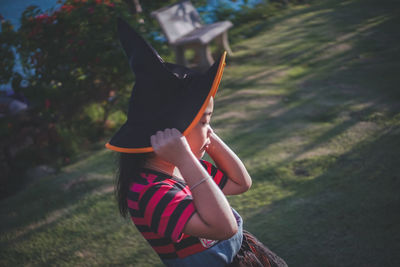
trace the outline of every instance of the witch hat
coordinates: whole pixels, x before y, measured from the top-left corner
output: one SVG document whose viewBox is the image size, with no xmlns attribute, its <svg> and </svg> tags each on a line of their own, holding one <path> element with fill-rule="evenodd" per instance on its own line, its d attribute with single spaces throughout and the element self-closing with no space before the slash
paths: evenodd
<svg viewBox="0 0 400 267">
<path fill-rule="evenodd" d="M 144 153 L 153 151 L 150 141 L 150 136 L 161 130 L 168 128 L 176 128 L 186 136 L 201 118 L 206 108 L 210 98 L 215 96 L 220 82 L 225 64 L 226 51 L 204 74 L 180 65 L 165 62 L 151 46 L 134 30 L 123 20 L 118 18 L 118 32 L 121 44 L 128 58 L 130 66 L 136 76 L 136 81 L 130 99 L 127 120 L 106 145 L 108 149 L 125 153 Z"/>
</svg>

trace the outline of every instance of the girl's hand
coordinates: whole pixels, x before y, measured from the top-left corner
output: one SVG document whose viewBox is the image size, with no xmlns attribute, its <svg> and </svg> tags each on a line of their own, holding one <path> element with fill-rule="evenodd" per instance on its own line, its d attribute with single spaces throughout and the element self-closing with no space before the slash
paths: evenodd
<svg viewBox="0 0 400 267">
<path fill-rule="evenodd" d="M 168 128 L 163 131 L 159 131 L 154 135 L 151 136 L 151 144 L 153 148 L 155 153 L 164 160 L 178 167 L 185 159 L 190 158 L 192 153 L 189 145 L 185 137 L 175 128 L 171 129 Z"/>
<path fill-rule="evenodd" d="M 211 127 L 209 127 L 210 134 L 209 135 L 210 144 L 207 146 L 206 151 L 213 160 L 219 169 L 225 172 L 228 177 L 228 181 L 223 189 L 223 193 L 227 195 L 231 195 L 243 193 L 249 189 L 252 183 L 251 178 L 247 171 L 245 166 L 235 153 L 225 144 L 219 136 L 212 131 Z"/>
<path fill-rule="evenodd" d="M 213 130 L 209 124 L 208 129 L 208 131 L 210 131 L 209 137 L 210 143 L 206 148 L 206 151 L 208 154 L 213 152 L 214 149 L 216 144 L 217 143 L 219 138 Z"/>
</svg>

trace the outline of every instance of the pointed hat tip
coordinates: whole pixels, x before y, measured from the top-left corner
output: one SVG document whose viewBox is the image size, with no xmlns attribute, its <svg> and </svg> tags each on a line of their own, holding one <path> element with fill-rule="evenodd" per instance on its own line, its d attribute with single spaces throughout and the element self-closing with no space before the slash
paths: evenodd
<svg viewBox="0 0 400 267">
<path fill-rule="evenodd" d="M 123 19 L 121 17 L 117 17 L 117 21 L 118 25 L 125 24 L 127 24 L 127 22 Z"/>
<path fill-rule="evenodd" d="M 120 35 L 124 33 L 123 32 L 127 33 L 125 31 L 128 30 L 128 32 L 133 32 L 131 31 L 135 32 L 134 31 L 131 27 L 125 20 L 120 17 L 118 17 L 117 20 L 117 28 L 120 34 Z"/>
</svg>

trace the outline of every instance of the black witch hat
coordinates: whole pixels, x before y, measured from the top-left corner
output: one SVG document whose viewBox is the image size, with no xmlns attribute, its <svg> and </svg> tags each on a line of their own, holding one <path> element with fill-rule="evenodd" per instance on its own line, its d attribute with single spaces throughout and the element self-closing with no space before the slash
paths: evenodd
<svg viewBox="0 0 400 267">
<path fill-rule="evenodd" d="M 128 114 L 126 123 L 122 126 L 105 146 L 112 150 L 127 153 L 144 153 L 153 151 L 150 141 L 150 136 L 166 128 L 176 128 L 186 136 L 201 118 L 206 108 L 210 98 L 215 96 L 220 82 L 225 64 L 226 52 L 204 73 L 175 64 L 164 62 L 155 50 L 136 32 L 123 19 L 118 19 L 118 32 L 121 43 L 129 60 L 130 65 L 136 76 L 136 81 L 130 98 Z"/>
</svg>

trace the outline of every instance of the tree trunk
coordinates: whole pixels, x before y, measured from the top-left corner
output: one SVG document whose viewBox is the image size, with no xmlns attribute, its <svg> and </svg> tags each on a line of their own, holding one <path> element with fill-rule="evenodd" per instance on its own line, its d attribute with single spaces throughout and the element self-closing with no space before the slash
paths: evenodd
<svg viewBox="0 0 400 267">
<path fill-rule="evenodd" d="M 127 5 L 130 10 L 131 13 L 135 15 L 139 15 L 139 14 L 143 13 L 143 10 L 139 1 L 140 0 L 124 0 L 124 1 Z M 141 24 L 144 24 L 144 22 L 143 18 L 139 17 L 137 17 L 137 21 Z"/>
<path fill-rule="evenodd" d="M 130 10 L 133 14 L 139 14 L 143 12 L 143 10 L 139 1 L 140 0 L 124 0 L 124 1 L 128 6 Z"/>
<path fill-rule="evenodd" d="M 133 0 L 135 7 L 137 13 L 142 13 L 143 11 L 141 6 L 139 0 Z"/>
</svg>

